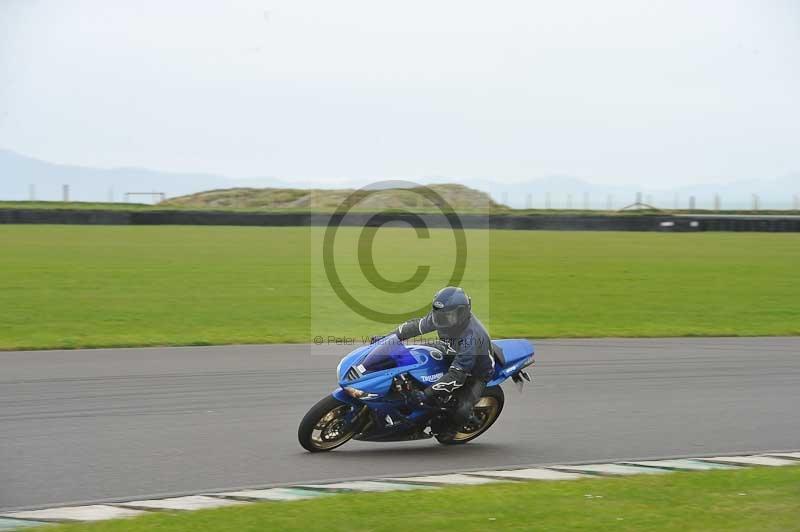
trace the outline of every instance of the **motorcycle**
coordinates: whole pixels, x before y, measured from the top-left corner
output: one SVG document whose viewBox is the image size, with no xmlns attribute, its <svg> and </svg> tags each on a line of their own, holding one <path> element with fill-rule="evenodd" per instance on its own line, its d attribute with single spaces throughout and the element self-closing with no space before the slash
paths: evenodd
<svg viewBox="0 0 800 532">
<path fill-rule="evenodd" d="M 447 445 L 464 444 L 475 439 L 491 427 L 501 414 L 505 399 L 501 384 L 509 378 L 520 387 L 531 380 L 525 369 L 534 364 L 534 346 L 526 339 L 509 339 L 492 341 L 491 352 L 494 370 L 466 425 L 453 429 L 448 422 L 459 401 L 453 396 L 438 398 L 431 404 L 415 404 L 411 397 L 415 390 L 422 390 L 439 379 L 448 370 L 451 359 L 434 346 L 402 344 L 394 334 L 371 345 L 359 347 L 344 357 L 337 367 L 339 388 L 313 406 L 303 418 L 298 429 L 298 438 L 302 447 L 311 452 L 331 451 L 351 440 L 382 442 L 419 440 L 435 437 L 439 443 Z"/>
</svg>

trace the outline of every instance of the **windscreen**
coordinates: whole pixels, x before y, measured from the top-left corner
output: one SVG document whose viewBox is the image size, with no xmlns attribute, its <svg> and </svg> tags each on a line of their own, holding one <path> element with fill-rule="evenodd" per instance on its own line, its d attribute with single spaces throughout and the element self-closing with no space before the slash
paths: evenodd
<svg viewBox="0 0 800 532">
<path fill-rule="evenodd" d="M 418 362 L 408 349 L 393 335 L 383 340 L 373 348 L 361 364 L 365 368 L 365 373 L 369 373 L 416 364 Z"/>
</svg>

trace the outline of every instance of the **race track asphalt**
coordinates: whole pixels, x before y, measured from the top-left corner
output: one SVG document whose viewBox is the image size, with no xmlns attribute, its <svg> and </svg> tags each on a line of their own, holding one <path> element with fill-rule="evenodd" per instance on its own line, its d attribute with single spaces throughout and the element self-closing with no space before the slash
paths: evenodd
<svg viewBox="0 0 800 532">
<path fill-rule="evenodd" d="M 521 395 L 509 385 L 505 411 L 490 432 L 464 447 L 444 447 L 431 440 L 408 443 L 350 443 L 331 453 L 310 455 L 297 444 L 296 428 L 307 409 L 335 387 L 335 366 L 349 347 L 292 345 L 17 352 L 0 352 L 0 510 L 287 483 L 519 465 L 800 449 L 800 338 L 708 338 L 704 339 L 558 340 L 538 342 L 534 383 Z"/>
</svg>

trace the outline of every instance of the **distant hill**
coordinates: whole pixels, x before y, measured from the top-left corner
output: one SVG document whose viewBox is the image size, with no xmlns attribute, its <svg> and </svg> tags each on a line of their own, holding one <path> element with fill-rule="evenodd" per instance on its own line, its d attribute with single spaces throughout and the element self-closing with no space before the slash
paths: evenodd
<svg viewBox="0 0 800 532">
<path fill-rule="evenodd" d="M 334 210 L 356 191 L 352 189 L 235 188 L 234 188 L 229 189 L 214 190 L 173 198 L 161 203 L 160 206 L 173 206 L 207 208 L 275 209 Z M 358 210 L 406 209 L 411 210 L 435 210 L 436 206 L 412 187 L 374 189 L 364 194 L 353 207 Z M 503 207 L 491 199 L 489 194 L 462 185 L 450 184 L 434 184 L 427 187 L 435 192 L 457 211 L 472 210 L 497 209 Z"/>
<path fill-rule="evenodd" d="M 304 201 L 316 200 L 335 202 L 336 195 L 325 188 L 325 182 L 292 179 L 292 183 L 271 177 L 238 179 L 212 174 L 184 172 L 166 172 L 143 168 L 96 168 L 51 163 L 0 148 L 0 200 L 29 200 L 32 185 L 35 199 L 55 201 L 61 199 L 62 184 L 70 184 L 70 200 L 92 202 L 123 201 L 125 192 L 164 192 L 168 198 L 179 197 L 182 202 L 185 195 L 213 194 L 209 201 L 237 202 L 238 190 L 248 190 L 244 195 L 253 197 L 250 201 L 265 205 L 286 205 L 294 203 L 301 208 Z M 521 182 L 504 182 L 500 179 L 432 177 L 411 178 L 423 184 L 452 182 L 468 186 L 475 192 L 484 190 L 497 203 L 516 208 L 565 208 L 582 209 L 586 204 L 592 209 L 606 209 L 610 199 L 613 210 L 635 202 L 636 194 L 641 192 L 643 201 L 664 209 L 687 208 L 692 195 L 695 199 L 697 208 L 710 209 L 714 203 L 714 195 L 720 195 L 722 209 L 750 209 L 753 194 L 758 194 L 761 209 L 792 209 L 795 194 L 800 196 L 800 172 L 776 178 L 765 176 L 750 180 L 710 185 L 704 184 L 680 187 L 648 188 L 635 184 L 610 185 L 594 183 L 576 177 L 561 175 L 526 180 Z M 390 201 L 403 205 L 417 195 L 409 193 L 399 195 Z M 364 181 L 344 180 L 340 186 L 359 187 Z M 468 204 L 484 204 L 484 198 L 465 199 Z M 132 200 L 146 202 L 149 198 L 137 197 Z M 376 197 L 385 202 L 389 198 Z M 253 191 L 273 190 L 259 193 Z"/>
<path fill-rule="evenodd" d="M 34 199 L 54 201 L 62 198 L 62 184 L 70 185 L 70 199 L 81 201 L 123 201 L 125 192 L 163 192 L 168 197 L 216 188 L 247 185 L 252 186 L 291 186 L 276 179 L 264 178 L 249 180 L 236 180 L 217 175 L 200 173 L 177 173 L 157 171 L 143 168 L 112 168 L 108 169 L 56 164 L 25 156 L 12 151 L 0 149 L 0 200 L 30 200 L 30 187 L 34 186 Z M 133 201 L 143 201 L 140 196 Z"/>
</svg>

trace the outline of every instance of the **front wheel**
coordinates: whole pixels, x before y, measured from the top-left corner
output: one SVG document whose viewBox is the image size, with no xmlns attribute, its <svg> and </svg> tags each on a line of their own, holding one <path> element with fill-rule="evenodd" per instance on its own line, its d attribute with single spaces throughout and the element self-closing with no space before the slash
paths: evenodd
<svg viewBox="0 0 800 532">
<path fill-rule="evenodd" d="M 435 435 L 440 444 L 451 445 L 464 444 L 476 438 L 490 428 L 493 423 L 497 420 L 504 406 L 504 392 L 500 386 L 492 386 L 486 388 L 481 397 L 473 408 L 473 419 L 461 428 L 454 434 L 449 434 Z"/>
<path fill-rule="evenodd" d="M 327 396 L 314 405 L 303 418 L 298 429 L 298 439 L 302 447 L 311 452 L 330 451 L 342 445 L 351 439 L 356 433 L 355 428 L 346 418 L 352 407 L 345 403 L 340 401 L 332 396 Z"/>
</svg>

